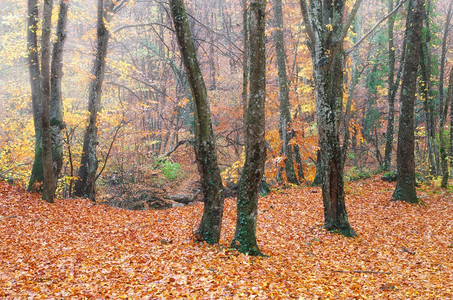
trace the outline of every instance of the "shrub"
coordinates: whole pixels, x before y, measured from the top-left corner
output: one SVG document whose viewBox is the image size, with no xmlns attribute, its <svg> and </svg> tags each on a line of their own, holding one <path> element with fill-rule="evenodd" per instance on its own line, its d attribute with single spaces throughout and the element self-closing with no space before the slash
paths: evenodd
<svg viewBox="0 0 453 300">
<path fill-rule="evenodd" d="M 166 159 L 167 160 L 159 161 L 157 165 L 158 165 L 162 172 L 165 177 L 170 180 L 173 180 L 177 178 L 182 174 L 182 170 L 180 164 L 178 163 L 174 163 Z"/>
</svg>

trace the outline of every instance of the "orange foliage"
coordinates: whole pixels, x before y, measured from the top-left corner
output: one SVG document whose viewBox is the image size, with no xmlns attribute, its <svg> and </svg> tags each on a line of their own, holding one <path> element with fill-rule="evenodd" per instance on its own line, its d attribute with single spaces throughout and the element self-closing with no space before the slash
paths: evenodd
<svg viewBox="0 0 453 300">
<path fill-rule="evenodd" d="M 202 212 L 202 204 L 160 211 L 127 211 L 100 205 L 92 206 L 88 200 L 59 200 L 53 205 L 40 201 L 38 195 L 29 194 L 4 182 L 0 183 L 0 262 L 0 299 L 68 297 L 99 299 L 112 298 L 201 298 L 286 299 L 290 298 L 355 299 L 373 298 L 412 299 L 453 298 L 453 253 L 453 204 L 450 193 L 435 194 L 429 187 L 419 191 L 425 205 L 418 206 L 389 201 L 394 186 L 374 178 L 363 182 L 350 183 L 347 187 L 347 202 L 350 220 L 359 237 L 350 239 L 322 230 L 322 202 L 319 188 L 290 189 L 260 199 L 258 222 L 258 241 L 263 252 L 271 257 L 258 258 L 246 256 L 230 250 L 227 246 L 233 235 L 235 220 L 235 204 L 233 200 L 226 200 L 224 227 L 219 247 L 193 242 L 193 233 Z"/>
</svg>

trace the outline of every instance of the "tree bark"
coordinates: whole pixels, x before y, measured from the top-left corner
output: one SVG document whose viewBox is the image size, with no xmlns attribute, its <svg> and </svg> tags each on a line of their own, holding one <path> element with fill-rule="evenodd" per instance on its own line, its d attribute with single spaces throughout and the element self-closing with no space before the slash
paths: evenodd
<svg viewBox="0 0 453 300">
<path fill-rule="evenodd" d="M 246 128 L 245 124 L 247 116 L 247 106 L 248 90 L 249 68 L 248 62 L 249 56 L 249 33 L 248 14 L 249 10 L 248 9 L 247 0 L 242 0 L 242 19 L 243 49 L 242 74 L 242 101 L 243 113 L 242 117 L 243 121 L 243 140 L 246 141 Z"/>
<path fill-rule="evenodd" d="M 287 181 L 294 184 L 299 184 L 294 167 L 294 155 L 292 147 L 290 143 L 292 136 L 291 128 L 292 122 L 290 110 L 289 93 L 286 65 L 286 55 L 283 31 L 284 28 L 283 23 L 282 0 L 274 0 L 274 5 L 273 5 L 275 28 L 274 36 L 277 59 L 278 72 L 279 90 L 280 114 L 279 123 L 279 132 L 282 142 L 282 146 L 281 150 L 282 154 L 285 158 L 284 162 Z"/>
<path fill-rule="evenodd" d="M 389 41 L 388 46 L 388 64 L 389 68 L 388 79 L 388 109 L 387 120 L 386 139 L 383 170 L 386 171 L 390 171 L 391 167 L 392 155 L 393 150 L 394 130 L 395 108 L 395 100 L 396 90 L 398 86 L 398 82 L 395 81 L 395 65 L 396 61 L 395 56 L 394 31 L 394 27 L 396 16 L 394 15 L 389 17 L 387 22 L 388 26 L 388 37 Z M 393 11 L 393 0 L 388 0 L 388 12 Z"/>
<path fill-rule="evenodd" d="M 37 0 L 28 0 L 28 18 L 27 37 L 28 63 L 30 79 L 32 100 L 33 115 L 35 134 L 35 155 L 31 175 L 28 186 L 28 191 L 36 191 L 38 192 L 42 190 L 43 177 L 42 164 L 42 131 L 41 133 L 42 125 L 41 81 L 41 75 L 39 59 L 38 44 L 38 39 L 37 35 L 39 14 Z"/>
<path fill-rule="evenodd" d="M 423 105 L 425 112 L 426 132 L 430 174 L 434 176 L 439 174 L 440 164 L 438 147 L 436 139 L 436 124 L 434 116 L 435 112 L 433 100 L 432 78 L 432 65 L 431 67 L 432 59 L 430 46 L 431 40 L 431 36 L 429 15 L 431 2 L 429 0 L 424 9 L 425 30 L 426 34 L 421 36 L 423 40 L 420 52 L 420 65 L 422 77 L 423 88 L 421 93 L 424 95 Z"/>
<path fill-rule="evenodd" d="M 345 201 L 343 172 L 344 166 L 339 135 L 339 127 L 342 113 L 344 57 L 343 41 L 361 2 L 360 0 L 356 1 L 346 23 L 343 22 L 345 6 L 345 1 L 310 1 L 309 7 L 306 0 L 299 0 L 306 29 L 309 39 L 309 49 L 311 53 L 313 66 L 313 76 L 315 81 L 319 143 L 321 159 L 322 190 L 324 209 L 324 225 L 326 229 L 351 237 L 356 235 L 349 223 L 346 210 Z"/>
<path fill-rule="evenodd" d="M 43 185 L 42 199 L 53 204 L 55 195 L 56 185 L 53 168 L 50 121 L 50 56 L 51 58 L 50 44 L 53 2 L 52 0 L 44 0 L 41 49 L 41 80 L 42 122 L 42 156 L 43 176 L 44 180 Z"/>
<path fill-rule="evenodd" d="M 218 243 L 220 237 L 224 203 L 224 197 L 223 186 L 218 165 L 215 142 L 210 115 L 210 110 L 206 87 L 200 68 L 183 0 L 169 0 L 170 8 L 180 51 L 182 59 L 188 78 L 192 94 L 195 104 L 194 125 L 195 139 L 195 151 L 198 169 L 201 177 L 202 188 L 204 196 L 204 209 L 202 219 L 196 234 L 202 240 L 212 244 Z"/>
<path fill-rule="evenodd" d="M 63 50 L 66 37 L 66 29 L 69 0 L 60 0 L 60 9 L 58 19 L 57 30 L 56 34 L 57 38 L 53 45 L 51 68 L 50 87 L 51 85 L 50 104 L 50 119 L 52 143 L 52 155 L 55 178 L 59 177 L 63 164 L 63 140 L 62 131 L 64 127 L 62 101 L 61 81 L 63 76 Z"/>
<path fill-rule="evenodd" d="M 406 42 L 406 57 L 403 72 L 403 80 L 401 90 L 401 110 L 399 126 L 397 150 L 397 182 L 393 197 L 396 200 L 402 200 L 411 203 L 418 203 L 415 186 L 415 157 L 414 152 L 415 146 L 414 123 L 414 104 L 416 96 L 417 84 L 417 77 L 419 62 L 421 51 L 421 37 L 423 25 L 424 4 L 425 0 L 410 0 L 407 17 L 405 38 Z"/>
<path fill-rule="evenodd" d="M 438 87 L 439 89 L 439 110 L 440 108 L 439 117 L 439 130 L 440 146 L 440 150 L 442 173 L 442 182 L 441 187 L 445 188 L 447 187 L 449 172 L 447 159 L 448 149 L 447 143 L 444 136 L 444 128 L 448 112 L 449 102 L 448 97 L 444 100 L 444 87 L 445 67 L 446 61 L 447 41 L 452 15 L 453 1 L 450 1 L 448 7 L 446 19 L 442 41 L 440 66 L 439 83 Z M 450 160 L 452 160 L 453 156 L 450 155 Z M 449 142 L 452 143 L 453 139 Z M 451 79 L 451 73 L 450 75 L 450 81 Z M 453 160 L 452 165 L 453 167 Z"/>
<path fill-rule="evenodd" d="M 453 67 L 450 71 L 449 81 L 448 86 L 448 90 L 446 100 L 442 111 L 442 115 L 440 119 L 439 129 L 440 147 L 440 151 L 442 171 L 442 177 L 441 188 L 447 188 L 449 175 L 447 155 L 448 149 L 447 151 L 448 145 L 445 135 L 444 128 L 446 122 L 449 104 L 453 99 Z M 453 147 L 452 143 L 453 139 L 450 139 L 451 147 Z M 450 130 L 453 130 L 453 125 Z M 452 113 L 451 117 L 453 117 L 453 111 Z M 450 160 L 452 157 L 450 155 Z"/>
<path fill-rule="evenodd" d="M 98 161 L 96 153 L 96 149 L 98 142 L 98 134 L 97 120 L 101 107 L 101 102 L 102 86 L 104 78 L 108 43 L 110 37 L 110 33 L 104 21 L 110 20 L 113 12 L 113 6 L 108 2 L 105 6 L 103 0 L 98 0 L 97 27 L 97 47 L 93 70 L 93 78 L 90 83 L 89 89 L 88 108 L 90 114 L 89 119 L 89 123 L 84 134 L 83 151 L 78 176 L 78 180 L 76 181 L 74 195 L 79 196 L 87 196 L 90 200 L 95 201 L 95 185 L 96 173 L 98 165 Z"/>
<path fill-rule="evenodd" d="M 249 30 L 250 36 L 249 44 L 250 56 L 250 89 L 247 108 L 245 153 L 246 155 L 245 162 L 239 185 L 239 193 L 237 203 L 237 218 L 235 234 L 230 246 L 243 253 L 253 255 L 262 255 L 258 247 L 256 239 L 256 230 L 258 198 L 258 191 L 264 172 L 264 166 L 266 157 L 265 134 L 265 101 L 266 73 L 265 38 L 266 0 L 252 0 L 250 3 L 250 26 Z"/>
</svg>

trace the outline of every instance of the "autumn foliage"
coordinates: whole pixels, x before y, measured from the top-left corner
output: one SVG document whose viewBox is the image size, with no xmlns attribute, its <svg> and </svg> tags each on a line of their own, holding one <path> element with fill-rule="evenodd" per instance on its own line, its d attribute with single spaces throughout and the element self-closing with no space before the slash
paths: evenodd
<svg viewBox="0 0 453 300">
<path fill-rule="evenodd" d="M 130 211 L 118 209 L 80 199 L 57 200 L 54 206 L 39 200 L 39 195 L 27 193 L 17 187 L 0 182 L 0 299 L 20 299 L 30 297 L 34 299 L 55 298 L 100 299 L 110 298 L 149 299 L 170 298 L 225 299 L 286 299 L 290 298 L 311 299 L 449 299 L 453 297 L 453 196 L 446 191 L 438 193 L 429 186 L 420 188 L 418 192 L 424 204 L 416 206 L 390 200 L 394 184 L 382 182 L 378 177 L 360 182 L 350 183 L 346 186 L 349 217 L 359 237 L 350 239 L 323 230 L 321 195 L 319 188 L 296 188 L 272 193 L 259 201 L 258 240 L 260 248 L 268 257 L 257 258 L 239 254 L 226 246 L 234 235 L 235 201 L 227 199 L 223 230 L 219 247 L 194 242 L 193 233 L 202 212 L 202 204 L 157 211 Z"/>
</svg>

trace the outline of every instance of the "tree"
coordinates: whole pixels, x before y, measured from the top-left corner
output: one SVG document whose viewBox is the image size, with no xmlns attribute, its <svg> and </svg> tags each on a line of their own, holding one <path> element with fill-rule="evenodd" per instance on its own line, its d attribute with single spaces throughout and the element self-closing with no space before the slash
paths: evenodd
<svg viewBox="0 0 453 300">
<path fill-rule="evenodd" d="M 67 0 L 61 0 L 57 29 L 57 38 L 53 45 L 52 56 L 50 54 L 51 21 L 53 2 L 44 1 L 42 40 L 41 45 L 41 53 L 42 57 L 41 66 L 41 70 L 39 64 L 39 55 L 37 45 L 37 32 L 38 10 L 37 1 L 28 1 L 29 9 L 28 23 L 29 27 L 27 40 L 29 52 L 29 68 L 31 81 L 32 93 L 33 112 L 35 125 L 35 157 L 33 165 L 31 177 L 29 183 L 29 190 L 34 190 L 39 191 L 45 179 L 53 181 L 48 187 L 52 187 L 53 191 L 47 190 L 44 197 L 49 198 L 55 191 L 56 185 L 56 181 L 60 173 L 63 161 L 62 140 L 61 131 L 64 126 L 62 115 L 62 110 L 61 87 L 63 50 L 69 1 Z M 47 174 L 47 170 L 51 170 L 54 176 Z M 50 141 L 50 145 L 44 145 L 43 137 L 45 142 Z M 46 132 L 41 131 L 43 126 L 46 128 Z M 47 148 L 45 153 L 43 148 Z"/>
<path fill-rule="evenodd" d="M 343 101 L 343 85 L 344 57 L 343 42 L 360 5 L 361 1 L 356 1 L 344 25 L 345 0 L 333 1 L 311 1 L 309 6 L 306 0 L 300 0 L 300 4 L 304 22 L 309 40 L 308 45 L 312 57 L 313 75 L 315 83 L 318 130 L 321 161 L 322 187 L 324 210 L 324 225 L 326 229 L 338 232 L 346 236 L 356 236 L 355 231 L 351 227 L 348 220 L 345 203 L 343 170 L 344 162 L 342 158 L 339 134 L 339 127 L 342 113 Z"/>
<path fill-rule="evenodd" d="M 95 201 L 95 185 L 98 162 L 96 151 L 98 140 L 98 130 L 97 121 L 101 106 L 102 85 L 104 80 L 106 60 L 109 38 L 110 40 L 110 31 L 107 24 L 111 21 L 115 13 L 119 11 L 125 4 L 124 0 L 119 2 L 108 0 L 104 3 L 104 0 L 98 0 L 97 13 L 97 41 L 96 56 L 94 61 L 94 65 L 92 73 L 93 77 L 90 83 L 88 100 L 89 122 L 84 135 L 83 146 L 83 151 L 81 159 L 81 164 L 78 174 L 78 179 L 75 185 L 74 195 L 79 196 L 86 196 L 93 201 Z"/>
<path fill-rule="evenodd" d="M 38 38 L 37 34 L 39 15 L 37 0 L 28 0 L 28 15 L 27 38 L 28 61 L 31 89 L 34 126 L 35 132 L 35 156 L 33 164 L 32 171 L 28 187 L 29 190 L 39 191 L 41 189 L 40 185 L 43 183 L 42 158 L 42 122 L 41 83 L 41 73 L 39 60 L 38 43 Z"/>
<path fill-rule="evenodd" d="M 284 162 L 286 175 L 288 183 L 299 184 L 294 168 L 294 156 L 290 141 L 293 135 L 291 131 L 292 120 L 290 111 L 289 92 L 286 65 L 286 55 L 283 32 L 283 23 L 282 0 L 274 0 L 274 5 L 273 5 L 275 29 L 274 36 L 277 58 L 278 74 L 280 111 L 279 128 L 279 132 L 282 142 L 282 146 L 281 150 L 282 154 L 285 158 Z"/>
<path fill-rule="evenodd" d="M 423 25 L 424 7 L 425 0 L 410 0 L 407 14 L 405 38 L 406 44 L 406 54 L 403 71 L 400 102 L 401 100 L 401 108 L 399 126 L 397 149 L 397 182 L 393 197 L 396 200 L 402 200 L 411 203 L 418 203 L 415 186 L 415 158 L 414 151 L 415 147 L 414 120 L 414 104 L 416 96 L 419 61 L 421 54 L 421 37 Z"/>
<path fill-rule="evenodd" d="M 384 157 L 384 163 L 383 168 L 385 171 L 389 171 L 391 167 L 392 155 L 393 150 L 394 130 L 395 108 L 395 100 L 396 92 L 398 88 L 399 84 L 399 78 L 395 81 L 395 66 L 396 60 L 395 55 L 394 28 L 396 16 L 390 16 L 387 21 L 388 27 L 388 65 L 389 69 L 388 78 L 388 113 L 387 118 L 386 141 Z M 393 0 L 388 0 L 388 9 L 389 13 L 393 11 Z"/>
<path fill-rule="evenodd" d="M 440 66 L 439 83 L 438 87 L 439 89 L 439 105 L 440 111 L 439 118 L 440 116 L 439 125 L 440 153 L 442 172 L 442 179 L 441 188 L 447 188 L 448 178 L 449 174 L 447 156 L 448 149 L 447 143 L 444 132 L 444 126 L 445 126 L 448 113 L 449 101 L 448 97 L 451 97 L 451 93 L 452 75 L 450 71 L 450 77 L 447 96 L 447 99 L 444 99 L 444 78 L 446 59 L 447 43 L 447 39 L 450 28 L 450 24 L 452 16 L 453 1 L 450 1 L 448 7 L 444 30 L 442 41 L 441 52 Z M 450 153 L 450 160 L 453 160 L 453 153 Z M 450 143 L 453 143 L 453 139 L 451 139 Z M 453 144 L 451 145 L 452 149 L 453 149 Z M 453 167 L 453 161 L 452 164 Z"/>
<path fill-rule="evenodd" d="M 184 4 L 183 0 L 170 0 L 171 15 L 173 20 L 174 25 L 181 56 L 189 82 L 195 106 L 194 123 L 195 143 L 194 147 L 195 151 L 198 170 L 200 174 L 204 199 L 204 209 L 202 219 L 196 234 L 202 240 L 212 244 L 218 243 L 220 237 L 224 203 L 224 197 L 223 186 L 218 165 L 214 135 L 210 115 L 210 109 L 206 87 L 199 64 Z"/>
<path fill-rule="evenodd" d="M 42 122 L 42 158 L 43 180 L 44 178 L 43 187 L 42 198 L 49 202 L 53 202 L 56 186 L 55 178 L 53 169 L 50 121 L 50 61 L 51 55 L 50 46 L 53 0 L 44 0 L 43 17 L 41 50 L 41 81 L 41 96 L 42 110 L 41 114 Z"/>
<path fill-rule="evenodd" d="M 52 156 L 55 178 L 59 177 L 63 164 L 63 142 L 62 131 L 65 127 L 63 119 L 62 89 L 61 86 L 63 74 L 63 50 L 66 39 L 66 27 L 69 4 L 69 0 L 60 0 L 60 7 L 56 32 L 56 39 L 53 45 L 51 68 L 50 89 L 50 120 L 52 144 Z"/>
<path fill-rule="evenodd" d="M 251 0 L 249 8 L 250 12 L 249 27 L 249 53 L 250 71 L 249 94 L 247 106 L 247 118 L 245 123 L 246 129 L 245 152 L 245 162 L 241 177 L 239 184 L 239 193 L 237 201 L 237 219 L 235 233 L 231 246 L 241 252 L 253 255 L 261 255 L 256 239 L 256 231 L 258 195 L 259 188 L 264 172 L 264 165 L 266 156 L 265 135 L 265 108 L 266 82 L 265 65 L 266 61 L 265 50 L 265 17 L 266 0 Z"/>
<path fill-rule="evenodd" d="M 446 97 L 442 114 L 440 121 L 440 152 L 442 168 L 442 173 L 443 171 L 442 177 L 441 188 L 447 188 L 449 175 L 447 157 L 447 149 L 448 147 L 444 131 L 444 127 L 446 122 L 449 104 L 451 103 L 453 106 L 453 67 L 450 71 L 450 74 L 448 84 L 448 91 Z M 453 149 L 453 134 L 451 134 L 450 145 L 452 151 Z M 453 159 L 453 150 L 450 154 L 450 159 Z M 451 133 L 453 133 L 453 124 L 451 124 Z M 453 117 L 453 111 L 450 116 Z M 451 112 L 453 110 L 451 107 Z"/>
</svg>

